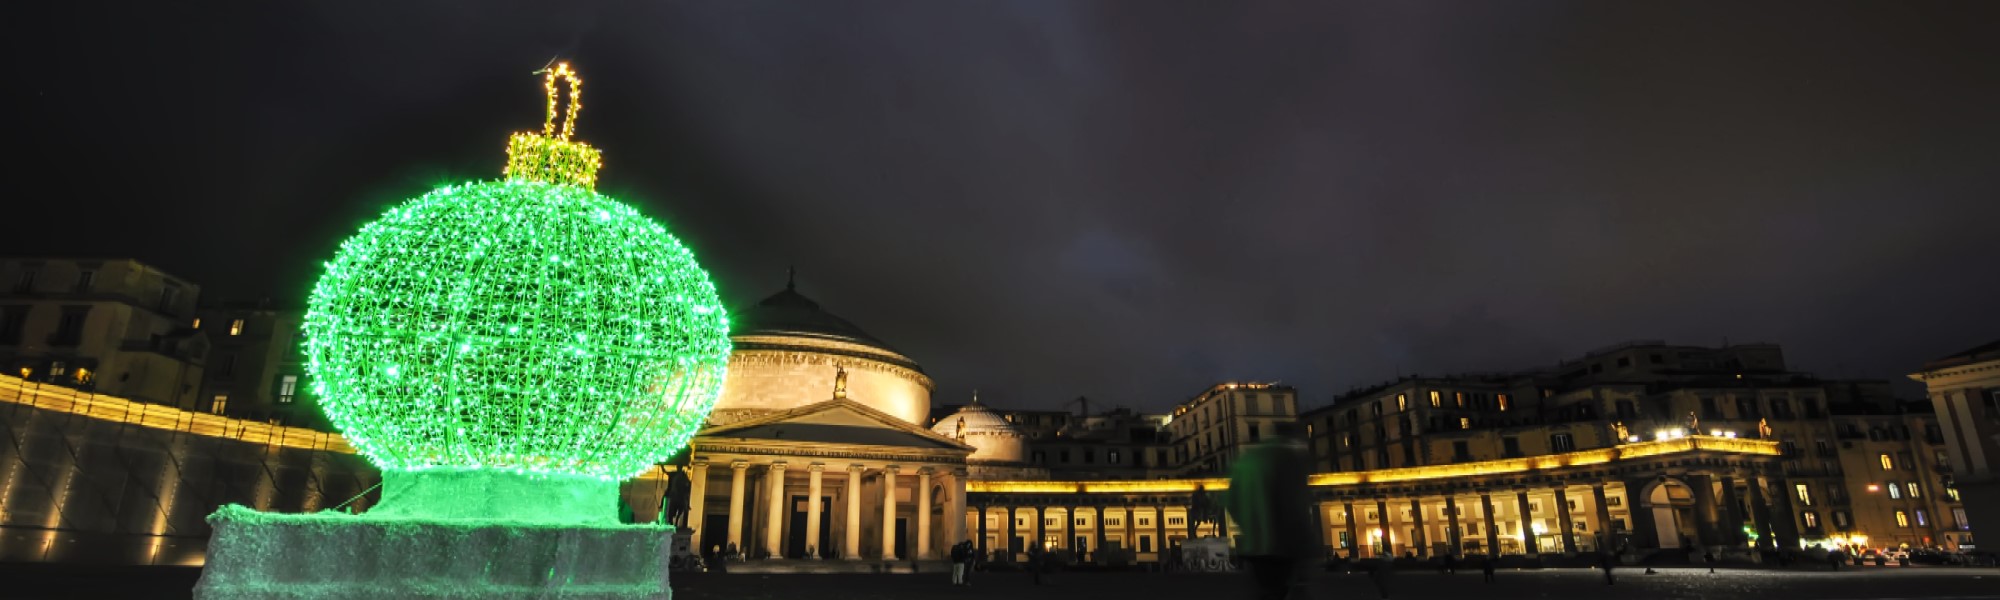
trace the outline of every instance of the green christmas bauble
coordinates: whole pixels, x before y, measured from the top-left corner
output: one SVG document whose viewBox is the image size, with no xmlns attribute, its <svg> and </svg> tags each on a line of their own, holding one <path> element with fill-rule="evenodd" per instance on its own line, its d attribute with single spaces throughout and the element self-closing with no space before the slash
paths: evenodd
<svg viewBox="0 0 2000 600">
<path fill-rule="evenodd" d="M 621 479 L 637 475 L 685 446 L 719 397 L 730 349 L 727 317 L 712 283 L 693 255 L 660 225 L 626 205 L 577 185 L 511 179 L 444 187 L 398 206 L 344 242 L 311 294 L 304 326 L 310 373 L 326 413 L 356 449 L 387 471 L 452 468 Z"/>
</svg>

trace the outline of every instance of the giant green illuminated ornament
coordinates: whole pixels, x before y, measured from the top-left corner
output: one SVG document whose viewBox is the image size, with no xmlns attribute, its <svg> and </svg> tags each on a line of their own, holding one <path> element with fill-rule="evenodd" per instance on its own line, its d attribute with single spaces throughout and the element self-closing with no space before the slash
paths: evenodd
<svg viewBox="0 0 2000 600">
<path fill-rule="evenodd" d="M 304 325 L 310 372 L 329 417 L 354 447 L 385 471 L 384 511 L 392 507 L 398 481 L 430 480 L 593 481 L 612 485 L 645 471 L 685 446 L 718 400 L 730 347 L 727 318 L 714 286 L 693 255 L 659 223 L 592 189 L 600 162 L 597 150 L 571 138 L 579 105 L 580 81 L 566 63 L 546 71 L 549 112 L 542 133 L 517 133 L 510 141 L 506 179 L 446 186 L 391 209 L 343 243 L 312 292 Z M 556 128 L 558 80 L 570 85 L 568 116 Z"/>
</svg>

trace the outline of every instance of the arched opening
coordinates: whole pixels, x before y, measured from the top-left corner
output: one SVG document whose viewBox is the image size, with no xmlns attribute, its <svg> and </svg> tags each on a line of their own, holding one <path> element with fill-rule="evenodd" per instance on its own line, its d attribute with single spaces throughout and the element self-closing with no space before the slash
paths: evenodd
<svg viewBox="0 0 2000 600">
<path fill-rule="evenodd" d="M 1659 548 L 1682 548 L 1692 545 L 1696 536 L 1694 512 L 1695 506 L 1693 489 L 1679 480 L 1663 478 L 1653 484 L 1645 496 L 1645 508 L 1652 513 Z"/>
</svg>

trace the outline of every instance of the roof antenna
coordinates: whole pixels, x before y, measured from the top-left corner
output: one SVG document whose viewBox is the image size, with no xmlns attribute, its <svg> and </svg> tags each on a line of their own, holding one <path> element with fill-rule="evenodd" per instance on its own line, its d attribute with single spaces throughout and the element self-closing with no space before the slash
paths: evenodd
<svg viewBox="0 0 2000 600">
<path fill-rule="evenodd" d="M 787 284 L 786 291 L 795 291 L 795 286 L 796 268 L 793 266 L 788 266 Z"/>
</svg>

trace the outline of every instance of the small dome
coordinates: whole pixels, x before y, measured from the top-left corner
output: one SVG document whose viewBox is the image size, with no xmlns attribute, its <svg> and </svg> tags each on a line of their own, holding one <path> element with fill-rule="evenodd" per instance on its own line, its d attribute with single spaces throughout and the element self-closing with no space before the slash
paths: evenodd
<svg viewBox="0 0 2000 600">
<path fill-rule="evenodd" d="M 1023 462 L 1026 456 L 1023 434 L 1002 416 L 981 404 L 976 400 L 941 420 L 932 426 L 933 433 L 956 439 L 977 449 L 968 459 L 977 462 Z"/>
</svg>

